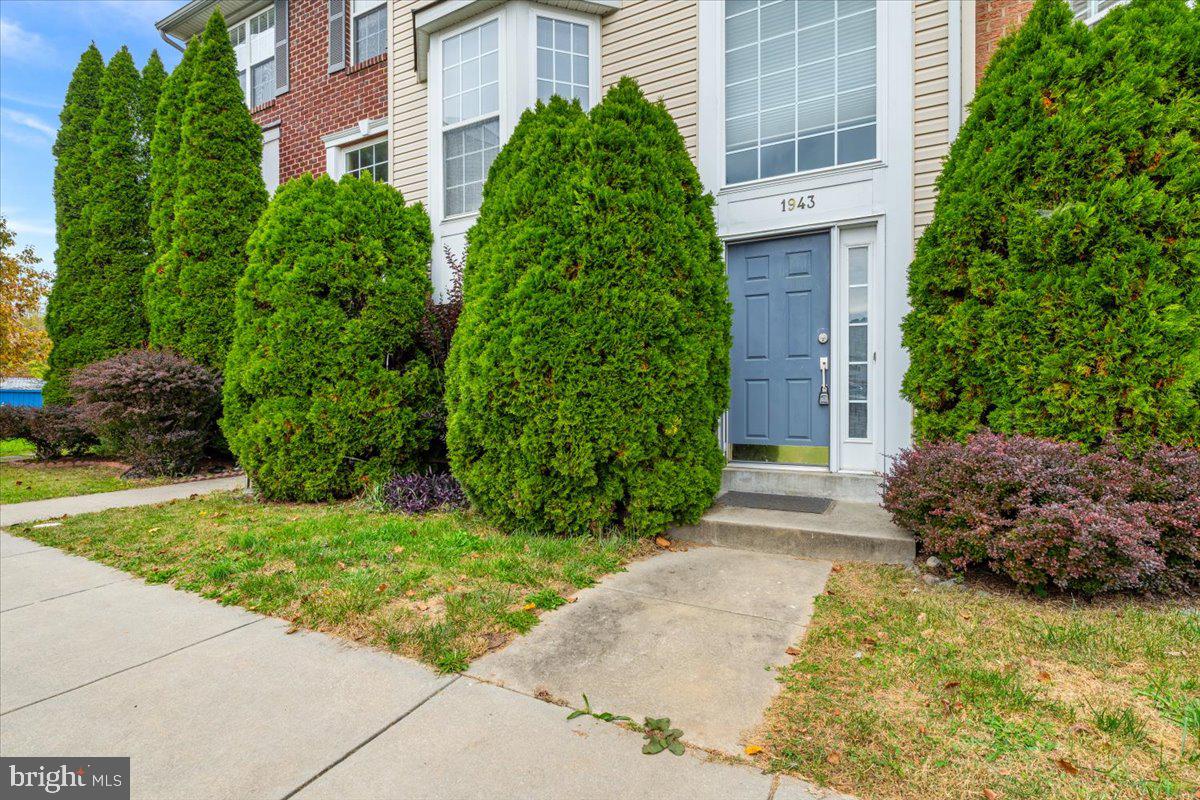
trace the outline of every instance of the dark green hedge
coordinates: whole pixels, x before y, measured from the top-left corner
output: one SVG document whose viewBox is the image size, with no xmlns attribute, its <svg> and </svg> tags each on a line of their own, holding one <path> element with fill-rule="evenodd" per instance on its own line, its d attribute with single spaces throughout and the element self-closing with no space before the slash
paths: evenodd
<svg viewBox="0 0 1200 800">
<path fill-rule="evenodd" d="M 1074 21 L 1063 0 L 1038 0 L 1024 26 L 1002 42 L 985 74 L 941 176 L 934 220 L 919 242 L 908 285 L 913 310 L 903 323 L 904 341 L 912 356 L 903 394 L 915 405 L 917 438 L 961 437 L 980 427 L 1094 444 L 1110 437 L 1133 443 L 1155 438 L 1170 443 L 1200 439 L 1200 13 L 1181 0 L 1139 0 L 1111 12 L 1091 30 Z"/>
<path fill-rule="evenodd" d="M 589 115 L 559 99 L 525 113 L 489 173 L 479 220 L 469 233 L 463 309 L 447 368 L 448 444 L 452 470 L 479 509 L 504 528 L 575 534 L 621 527 L 647 535 L 699 517 L 717 491 L 724 460 L 714 430 L 727 401 L 730 316 L 723 259 L 710 205 L 676 125 L 662 105 L 648 102 L 632 79 L 623 79 Z"/>
<path fill-rule="evenodd" d="M 314 502 L 349 495 L 369 481 L 416 468 L 434 434 L 441 380 L 415 342 L 431 287 L 427 269 L 432 238 L 428 218 L 421 206 L 406 207 L 399 192 L 384 184 L 348 177 L 339 182 L 305 175 L 280 187 L 249 241 L 249 265 L 237 288 L 233 344 L 225 368 L 223 429 L 232 450 L 263 497 Z"/>
</svg>

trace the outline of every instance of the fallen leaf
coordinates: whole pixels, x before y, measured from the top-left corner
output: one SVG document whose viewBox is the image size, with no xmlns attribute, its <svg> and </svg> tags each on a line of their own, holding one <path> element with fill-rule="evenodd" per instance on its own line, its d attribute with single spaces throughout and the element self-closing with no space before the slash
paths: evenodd
<svg viewBox="0 0 1200 800">
<path fill-rule="evenodd" d="M 405 596 L 408 597 L 412 597 L 416 595 L 416 594 L 415 590 L 410 589 L 405 591 Z"/>
<path fill-rule="evenodd" d="M 1079 773 L 1079 769 L 1074 764 L 1067 760 L 1062 758 L 1055 759 L 1054 763 L 1063 771 L 1071 775 L 1076 775 Z"/>
<path fill-rule="evenodd" d="M 960 612 L 959 616 L 964 620 L 970 620 L 971 618 L 971 614 L 967 612 L 963 611 L 965 612 Z"/>
<path fill-rule="evenodd" d="M 872 637 L 863 637 L 863 643 L 869 646 L 874 647 L 878 645 L 878 641 Z"/>
<path fill-rule="evenodd" d="M 928 639 L 932 637 L 935 632 L 931 629 L 924 629 L 921 633 L 922 638 Z"/>
<path fill-rule="evenodd" d="M 745 755 L 754 755 L 762 751 L 762 747 L 755 745 L 750 745 L 745 747 Z"/>
<path fill-rule="evenodd" d="M 1048 682 L 1052 679 L 1048 672 L 1043 671 L 1038 674 L 1038 680 L 1042 682 Z"/>
<path fill-rule="evenodd" d="M 572 596 L 572 597 L 567 598 L 567 602 L 569 603 L 573 603 L 577 602 L 577 597 Z"/>
<path fill-rule="evenodd" d="M 387 590 L 389 584 L 385 583 L 380 583 L 375 591 L 380 594 Z"/>
<path fill-rule="evenodd" d="M 840 763 L 841 758 L 838 753 L 834 752 L 829 754 L 826 758 L 827 763 L 831 765 L 836 765 Z"/>
<path fill-rule="evenodd" d="M 790 646 L 785 650 L 786 654 L 793 656 L 797 656 L 801 654 L 800 648 L 794 646 Z"/>
<path fill-rule="evenodd" d="M 147 532 L 150 533 L 154 533 L 160 530 L 160 528 L 158 527 L 154 527 L 149 529 Z"/>
<path fill-rule="evenodd" d="M 982 790 L 983 797 L 987 800 L 998 800 L 999 796 L 996 792 L 990 789 L 986 788 Z"/>
<path fill-rule="evenodd" d="M 944 684 L 943 688 L 947 690 L 952 690 L 958 688 L 962 683 L 958 681 L 950 681 Z"/>
<path fill-rule="evenodd" d="M 927 618 L 927 614 L 924 612 L 922 612 L 917 615 L 917 623 L 924 623 Z"/>
<path fill-rule="evenodd" d="M 927 731 L 926 727 L 923 725 L 919 725 L 918 728 L 918 732 L 922 735 L 926 735 Z"/>
<path fill-rule="evenodd" d="M 657 546 L 663 549 L 670 549 L 672 543 L 666 538 L 661 536 L 657 536 L 655 540 Z"/>
<path fill-rule="evenodd" d="M 843 566 L 839 564 L 835 564 L 831 569 L 832 572 L 839 572 L 843 571 Z"/>
<path fill-rule="evenodd" d="M 536 604 L 531 602 L 523 606 L 523 611 L 531 611 L 536 608 Z"/>
<path fill-rule="evenodd" d="M 286 632 L 287 636 L 295 633 L 299 630 L 299 626 L 295 625 L 291 625 Z"/>
<path fill-rule="evenodd" d="M 393 552 L 396 554 L 400 554 L 404 552 L 405 548 L 402 546 L 397 546 L 393 548 Z"/>
</svg>

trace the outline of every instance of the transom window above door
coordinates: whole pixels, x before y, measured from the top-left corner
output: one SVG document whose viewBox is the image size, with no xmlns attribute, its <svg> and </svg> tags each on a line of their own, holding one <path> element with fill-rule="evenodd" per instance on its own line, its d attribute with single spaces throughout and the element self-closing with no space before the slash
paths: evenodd
<svg viewBox="0 0 1200 800">
<path fill-rule="evenodd" d="M 725 5 L 725 183 L 737 183 L 874 159 L 877 155 L 876 38 L 876 0 L 775 0 L 728 0 Z"/>
</svg>

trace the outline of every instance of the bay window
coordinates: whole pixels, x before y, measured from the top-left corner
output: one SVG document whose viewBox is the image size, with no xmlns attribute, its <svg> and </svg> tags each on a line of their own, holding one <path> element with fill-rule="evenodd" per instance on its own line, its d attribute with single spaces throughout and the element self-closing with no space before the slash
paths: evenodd
<svg viewBox="0 0 1200 800">
<path fill-rule="evenodd" d="M 822 0 L 762 2 L 755 0 L 731 0 L 725 4 L 725 166 L 727 183 L 736 183 L 873 159 L 876 155 L 876 0 Z"/>
<path fill-rule="evenodd" d="M 539 15 L 536 21 L 536 57 L 537 99 L 545 103 L 555 94 L 567 99 L 578 99 L 585 111 L 590 108 L 589 30 L 587 25 Z"/>
<path fill-rule="evenodd" d="M 500 72 L 499 61 L 499 20 L 493 19 L 443 40 L 441 64 L 442 108 L 441 118 L 443 146 L 444 212 L 447 217 L 477 211 L 480 205 L 482 188 L 487 172 L 499 149 Z"/>
</svg>

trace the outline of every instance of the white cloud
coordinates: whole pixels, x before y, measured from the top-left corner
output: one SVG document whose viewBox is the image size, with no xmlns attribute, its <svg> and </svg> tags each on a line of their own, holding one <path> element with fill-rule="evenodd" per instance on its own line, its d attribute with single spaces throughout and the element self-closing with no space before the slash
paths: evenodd
<svg viewBox="0 0 1200 800">
<path fill-rule="evenodd" d="M 15 123 L 44 134 L 52 140 L 57 132 L 57 128 L 37 117 L 23 112 L 10 110 L 5 110 L 4 114 Z"/>
<path fill-rule="evenodd" d="M 10 228 L 15 234 L 26 236 L 53 236 L 55 233 L 55 227 L 51 222 L 40 220 L 11 219 L 7 221 Z"/>
<path fill-rule="evenodd" d="M 0 93 L 0 101 L 4 101 L 30 107 L 48 109 L 57 111 L 61 108 L 61 103 L 50 100 L 28 96 L 18 93 L 4 91 Z"/>
<path fill-rule="evenodd" d="M 53 48 L 42 35 L 25 30 L 20 24 L 12 20 L 0 18 L 0 51 L 6 59 L 33 64 L 45 63 L 53 58 Z"/>
</svg>

